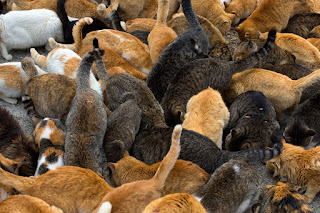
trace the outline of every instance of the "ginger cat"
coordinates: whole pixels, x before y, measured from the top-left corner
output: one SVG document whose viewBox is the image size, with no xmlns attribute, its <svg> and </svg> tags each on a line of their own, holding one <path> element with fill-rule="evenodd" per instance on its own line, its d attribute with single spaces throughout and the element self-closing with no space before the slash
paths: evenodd
<svg viewBox="0 0 320 213">
<path fill-rule="evenodd" d="M 133 32 L 137 30 L 149 31 L 149 33 L 153 29 L 157 22 L 157 20 L 156 19 L 146 18 L 137 18 L 135 19 L 129 20 L 125 22 L 125 27 L 124 27 L 127 32 Z M 158 15 L 157 18 L 158 20 Z"/>
<path fill-rule="evenodd" d="M 232 19 L 231 17 L 232 23 L 234 25 L 239 23 L 241 21 L 239 20 L 245 19 L 250 16 L 255 9 L 259 6 L 262 0 L 250 0 L 244 1 L 238 0 L 234 0 L 230 2 L 232 3 L 224 2 L 225 10 L 226 13 L 230 13 L 235 15 Z"/>
<path fill-rule="evenodd" d="M 177 193 L 173 194 L 170 194 L 153 201 L 149 203 L 147 207 L 144 209 L 142 213 L 155 213 L 153 212 L 174 213 L 178 212 L 181 213 L 205 213 L 207 212 L 201 204 L 196 198 L 191 195 L 187 193 Z"/>
<path fill-rule="evenodd" d="M 2 202 L 0 204 L 0 212 L 13 213 L 21 212 L 26 213 L 32 213 L 36 212 L 47 213 L 62 213 L 64 212 L 60 209 L 52 205 L 50 205 L 42 200 L 38 198 L 27 195 L 13 195 L 8 198 Z"/>
<path fill-rule="evenodd" d="M 320 26 L 317 26 L 313 28 L 307 35 L 308 38 L 320 38 Z"/>
<path fill-rule="evenodd" d="M 161 191 L 162 196 L 174 193 L 188 193 L 193 194 L 197 192 L 207 181 L 210 175 L 198 166 L 198 165 L 188 161 L 181 160 L 177 160 L 174 166 L 166 180 L 166 183 L 164 187 Z M 128 151 L 124 151 L 122 159 L 115 163 L 107 163 L 112 171 L 112 178 L 115 184 L 118 186 L 128 183 L 140 180 L 147 180 L 152 178 L 158 169 L 161 162 L 156 163 L 149 166 L 143 162 L 129 155 Z"/>
<path fill-rule="evenodd" d="M 33 137 L 35 138 L 35 141 L 39 148 L 39 154 L 38 165 L 34 176 L 41 175 L 50 170 L 55 170 L 57 167 L 65 165 L 64 164 L 63 156 L 64 157 L 65 128 L 61 122 L 56 119 L 52 119 L 46 118 L 39 122 L 35 129 L 33 133 Z"/>
<path fill-rule="evenodd" d="M 187 104 L 187 108 L 183 123 L 182 124 L 183 128 L 194 131 L 206 136 L 212 140 L 222 150 L 222 136 L 224 127 L 228 124 L 230 116 L 228 109 L 223 100 L 220 93 L 218 91 L 208 87 L 208 88 L 191 97 Z"/>
<path fill-rule="evenodd" d="M 158 3 L 157 21 L 154 27 L 151 31 L 148 37 L 148 45 L 150 50 L 150 54 L 151 60 L 153 64 L 157 61 L 164 48 L 169 45 L 172 41 L 174 41 L 177 36 L 177 35 L 173 29 L 167 26 L 166 21 L 167 23 L 167 17 L 169 8 L 169 4 L 170 0 L 159 0 Z"/>
<path fill-rule="evenodd" d="M 320 51 L 320 38 L 308 38 L 307 41 L 309 42 L 314 46 Z"/>
<path fill-rule="evenodd" d="M 238 32 L 239 39 L 243 41 L 243 40 L 258 39 L 258 32 L 267 32 L 274 28 L 278 32 L 285 28 L 290 18 L 291 17 L 296 14 L 306 12 L 313 12 L 320 13 L 320 4 L 312 0 L 305 0 L 301 1 L 297 0 L 268 0 L 262 1 L 258 8 L 253 11 L 251 15 L 237 27 L 234 30 Z"/>
<path fill-rule="evenodd" d="M 269 172 L 273 173 L 273 178 L 288 176 L 288 182 L 300 186 L 304 186 L 307 188 L 305 194 L 302 196 L 307 203 L 311 203 L 315 196 L 320 190 L 320 186 L 319 182 L 320 178 L 319 164 L 319 160 L 320 146 L 307 150 L 299 146 L 297 146 L 287 143 L 283 140 L 283 152 L 278 156 L 266 162 L 266 167 L 268 168 Z"/>
<path fill-rule="evenodd" d="M 99 209 L 102 208 L 104 202 L 109 201 L 112 205 L 112 212 L 142 212 L 148 204 L 152 201 L 157 199 L 161 197 L 161 191 L 165 184 L 167 178 L 170 172 L 174 166 L 176 162 L 180 152 L 180 138 L 182 130 L 181 125 L 177 125 L 174 129 L 172 135 L 172 139 L 171 146 L 169 151 L 160 164 L 155 175 L 151 179 L 147 180 L 142 180 L 129 183 L 123 185 L 112 190 L 111 192 L 107 193 L 93 213 L 99 212 Z"/>
<path fill-rule="evenodd" d="M 274 107 L 278 117 L 279 118 L 280 113 L 286 110 L 289 113 L 297 107 L 300 101 L 301 95 L 303 90 L 311 85 L 316 82 L 320 80 L 320 70 L 315 71 L 308 75 L 297 80 L 293 80 L 286 76 L 275 72 L 263 69 L 250 69 L 233 75 L 231 83 L 228 88 L 224 91 L 223 96 L 227 102 L 231 102 L 240 94 L 251 90 L 260 91 L 270 100 Z"/>
</svg>

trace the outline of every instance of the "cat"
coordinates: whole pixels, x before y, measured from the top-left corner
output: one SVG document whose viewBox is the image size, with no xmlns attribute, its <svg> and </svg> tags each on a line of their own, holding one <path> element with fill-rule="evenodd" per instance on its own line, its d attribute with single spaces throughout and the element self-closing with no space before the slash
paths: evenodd
<svg viewBox="0 0 320 213">
<path fill-rule="evenodd" d="M 317 26 L 313 28 L 307 35 L 308 38 L 320 38 L 320 27 L 318 26 Z"/>
<path fill-rule="evenodd" d="M 39 151 L 33 139 L 30 135 L 26 135 L 23 131 L 19 123 L 7 109 L 0 107 L 0 128 L 1 132 L 0 136 L 1 142 L 0 149 L 0 153 L 7 158 L 19 162 L 24 162 L 19 168 L 19 175 L 28 176 L 32 176 L 36 169 L 37 163 L 37 159 L 39 155 Z"/>
<path fill-rule="evenodd" d="M 0 20 L 1 40 L 0 44 L 1 52 L 2 57 L 6 60 L 12 60 L 12 56 L 7 52 L 12 49 L 26 49 L 31 47 L 42 46 L 46 45 L 48 49 L 48 40 L 51 36 L 58 41 L 63 43 L 63 34 L 62 25 L 60 20 L 55 12 L 47 9 L 36 9 L 38 10 L 18 11 L 11 11 L 3 15 L 0 15 Z"/>
<path fill-rule="evenodd" d="M 300 101 L 301 95 L 303 90 L 319 80 L 320 70 L 312 72 L 312 73 L 306 76 L 296 80 L 293 80 L 286 76 L 272 71 L 261 69 L 251 69 L 236 74 L 232 76 L 232 81 L 228 88 L 224 91 L 223 95 L 225 102 L 231 102 L 239 95 L 244 92 L 251 90 L 260 91 L 270 100 L 274 107 L 278 117 L 279 118 L 280 113 L 283 112 L 289 113 L 293 111 L 298 105 Z M 272 81 L 268 80 L 272 78 Z"/>
<path fill-rule="evenodd" d="M 270 138 L 272 135 L 276 135 L 280 129 L 280 126 L 276 118 L 276 113 L 274 108 L 271 102 L 265 96 L 262 92 L 256 91 L 248 91 L 239 95 L 232 103 L 229 108 L 230 115 L 230 119 L 228 124 L 225 130 L 225 136 L 227 133 L 225 140 L 225 149 L 232 151 L 236 151 L 244 149 L 263 148 L 272 146 Z"/>
<path fill-rule="evenodd" d="M 318 38 L 308 38 L 307 41 L 309 42 L 314 46 L 320 51 L 320 39 Z"/>
<path fill-rule="evenodd" d="M 37 168 L 34 176 L 41 175 L 50 170 L 53 170 L 60 166 L 65 165 L 63 160 L 64 154 L 65 128 L 63 124 L 57 119 L 53 119 L 45 118 L 37 124 L 33 133 L 33 137 L 35 138 L 35 141 L 39 148 L 39 156 Z"/>
<path fill-rule="evenodd" d="M 189 23 L 189 27 L 181 34 L 169 45 L 164 49 L 160 56 L 158 60 L 154 65 L 146 80 L 148 86 L 153 93 L 156 99 L 160 102 L 163 97 L 168 85 L 172 79 L 183 65 L 187 62 L 191 61 L 199 57 L 199 52 L 206 54 L 208 53 L 209 43 L 208 38 L 205 32 L 201 27 L 199 22 L 192 8 L 190 0 L 182 0 L 182 7 L 185 15 Z"/>
<path fill-rule="evenodd" d="M 59 208 L 65 212 L 75 213 L 78 212 L 91 213 L 101 201 L 103 197 L 113 189 L 105 180 L 89 169 L 71 166 L 63 166 L 56 169 L 57 170 L 52 170 L 36 177 L 24 177 L 12 174 L 1 169 L 0 170 L 0 183 L 13 188 L 21 194 L 28 195 L 39 198 L 46 202 Z"/>
<path fill-rule="evenodd" d="M 222 135 L 224 127 L 228 124 L 230 115 L 229 111 L 222 98 L 220 93 L 218 91 L 208 87 L 208 88 L 191 97 L 187 103 L 186 112 L 183 123 L 182 124 L 183 128 L 197 132 L 206 136 L 213 141 L 214 141 L 219 148 L 222 149 Z"/>
<path fill-rule="evenodd" d="M 261 1 L 262 0 L 254 0 L 243 2 L 244 1 L 234 0 L 229 3 L 228 2 L 224 2 L 225 10 L 226 13 L 230 13 L 235 15 L 231 20 L 233 25 L 239 24 L 240 20 L 245 19 L 250 16 L 255 9 L 260 5 Z"/>
<path fill-rule="evenodd" d="M 232 160 L 220 166 L 211 176 L 208 182 L 194 195 L 200 202 L 206 210 L 207 212 L 228 213 L 234 213 L 232 212 L 243 213 L 247 211 L 254 203 L 255 200 L 258 195 L 258 190 L 261 183 L 262 182 L 254 168 L 242 161 L 236 160 Z"/>
<path fill-rule="evenodd" d="M 305 147 L 309 149 L 318 145 L 320 141 L 319 138 L 320 130 L 317 124 L 317 120 L 320 115 L 320 107 L 319 103 L 320 97 L 320 93 L 318 92 L 298 106 L 291 115 L 283 133 L 283 137 L 285 138 L 286 142 L 296 145 L 300 145 Z"/>
<path fill-rule="evenodd" d="M 282 139 L 283 145 L 283 152 L 278 156 L 266 162 L 266 167 L 268 168 L 269 172 L 273 173 L 273 178 L 288 176 L 288 182 L 300 186 L 305 186 L 307 189 L 303 196 L 304 200 L 308 203 L 311 203 L 317 193 L 320 191 L 319 180 L 320 175 L 318 167 L 320 147 L 319 146 L 308 150 L 305 150 L 304 148 L 287 143 Z"/>
<path fill-rule="evenodd" d="M 264 46 L 260 50 L 241 60 L 236 62 L 222 61 L 209 58 L 197 59 L 185 64 L 178 73 L 177 73 L 169 84 L 166 92 L 160 104 L 161 104 L 165 114 L 166 123 L 170 126 L 183 122 L 183 118 L 185 114 L 186 110 L 187 101 L 194 95 L 205 89 L 209 86 L 213 89 L 217 90 L 221 93 L 229 86 L 232 76 L 235 73 L 240 72 L 253 67 L 258 61 L 269 53 L 274 46 L 275 36 L 275 31 L 270 31 L 268 39 Z"/>
<path fill-rule="evenodd" d="M 169 4 L 170 0 L 159 0 L 158 3 L 157 21 L 154 27 L 148 36 L 148 46 L 150 50 L 150 54 L 151 60 L 153 64 L 157 61 L 161 53 L 164 49 L 167 46 L 171 43 L 176 39 L 177 35 L 173 29 L 167 26 L 166 21 L 167 23 L 167 17 L 169 8 Z"/>
<path fill-rule="evenodd" d="M 248 18 L 237 26 L 234 30 L 238 32 L 238 35 L 241 41 L 245 40 L 256 39 L 258 38 L 258 32 L 267 32 L 272 29 L 278 30 L 276 31 L 279 32 L 286 27 L 289 20 L 293 15 L 305 12 L 319 12 L 319 5 L 315 4 L 314 1 L 300 1 L 282 0 L 280 1 L 269 0 L 265 1 L 262 1 L 260 5 L 252 13 Z"/>
<path fill-rule="evenodd" d="M 207 212 L 198 200 L 191 195 L 187 193 L 177 193 L 173 194 L 170 194 L 150 202 L 142 212 L 143 213 L 150 213 L 159 212 L 174 213 L 178 212 L 182 213 L 186 213 L 190 212 L 195 213 L 205 213 Z"/>
<path fill-rule="evenodd" d="M 231 152 L 219 149 L 214 142 L 213 142 L 208 138 L 198 133 L 189 130 L 183 129 L 181 137 L 181 151 L 179 157 L 179 159 L 190 161 L 198 165 L 209 174 L 212 174 L 218 167 L 232 159 L 235 159 L 247 161 L 263 161 L 274 157 L 280 154 L 282 150 L 282 144 L 277 141 L 273 141 L 275 144 L 272 149 L 252 150 L 253 149 L 238 151 L 240 152 Z M 162 158 L 168 152 L 170 144 L 170 132 L 172 132 L 173 127 L 155 127 L 153 128 L 140 130 L 132 147 L 130 154 L 137 159 L 149 165 L 159 162 Z"/>
<path fill-rule="evenodd" d="M 292 213 L 296 212 L 305 213 L 311 213 L 313 212 L 309 206 L 308 206 L 299 192 L 297 187 L 293 186 L 292 184 L 281 182 L 277 182 L 276 184 L 272 185 L 265 186 L 260 195 L 257 203 L 252 207 L 253 213 L 262 213 L 260 212 L 269 213 L 277 212 L 286 213 Z"/>
<path fill-rule="evenodd" d="M 103 141 L 107 126 L 107 113 L 104 107 L 104 104 L 99 95 L 96 91 L 90 88 L 89 79 L 90 71 L 93 61 L 105 53 L 102 49 L 95 48 L 88 52 L 82 59 L 76 73 L 77 89 L 71 103 L 69 112 L 67 116 L 66 123 L 67 130 L 65 142 L 65 150 L 64 159 L 65 165 L 74 166 L 78 166 L 91 169 L 98 174 L 104 177 L 108 181 L 108 171 L 105 165 L 107 160 L 103 148 Z"/>
<path fill-rule="evenodd" d="M 181 125 L 177 125 L 174 129 L 172 133 L 172 139 L 171 146 L 169 151 L 160 164 L 155 174 L 151 179 L 147 180 L 141 180 L 125 184 L 118 187 L 107 193 L 93 213 L 98 212 L 104 202 L 109 201 L 112 205 L 112 212 L 142 212 L 148 204 L 152 201 L 161 197 L 161 191 L 165 184 L 167 178 L 170 172 L 174 166 L 176 162 L 180 152 L 180 138 L 182 129 Z"/>
<path fill-rule="evenodd" d="M 209 174 L 202 169 L 197 165 L 191 162 L 178 159 L 166 180 L 165 186 L 161 191 L 162 196 L 175 193 L 187 193 L 194 194 L 206 183 L 209 178 Z M 112 171 L 112 178 L 115 184 L 118 186 L 128 183 L 140 180 L 147 180 L 152 178 L 158 169 L 161 162 L 156 163 L 149 166 L 141 161 L 140 161 L 129 155 L 128 151 L 123 151 L 123 158 L 115 163 L 107 163 Z"/>
<path fill-rule="evenodd" d="M 1 81 L 0 86 L 1 84 L 0 91 L 0 99 L 1 99 L 11 104 L 16 104 L 18 103 L 18 99 L 22 97 L 24 94 L 26 90 L 26 85 L 28 80 L 33 76 L 32 72 L 25 71 L 22 66 L 23 62 L 8 62 L 4 63 L 0 63 L 0 77 Z M 46 73 L 37 66 L 35 66 L 37 74 L 41 75 Z"/>
<path fill-rule="evenodd" d="M 38 198 L 27 195 L 13 195 L 15 196 L 11 196 L 2 202 L 0 204 L 0 212 L 13 213 L 17 212 L 32 213 L 36 212 L 47 213 L 62 213 L 64 212 L 60 209 L 54 206 L 52 206 L 42 200 Z"/>
<path fill-rule="evenodd" d="M 128 32 L 133 32 L 139 30 L 148 31 L 150 32 L 154 27 L 157 22 L 157 20 L 156 19 L 148 18 L 135 18 L 137 19 L 132 19 L 125 22 L 124 27 L 124 29 Z"/>
</svg>

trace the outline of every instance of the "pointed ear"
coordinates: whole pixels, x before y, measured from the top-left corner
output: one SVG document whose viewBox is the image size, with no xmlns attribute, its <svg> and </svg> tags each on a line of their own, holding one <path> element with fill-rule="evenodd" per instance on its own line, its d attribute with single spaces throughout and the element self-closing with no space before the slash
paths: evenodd
<svg viewBox="0 0 320 213">
<path fill-rule="evenodd" d="M 227 13 L 227 15 L 232 21 L 236 16 L 236 14 L 234 13 Z"/>
<path fill-rule="evenodd" d="M 112 172 L 113 173 L 117 172 L 116 171 L 116 163 L 113 163 L 109 162 L 108 165 Z"/>
<path fill-rule="evenodd" d="M 281 138 L 281 142 L 283 143 L 287 143 L 286 142 L 284 138 Z"/>
<path fill-rule="evenodd" d="M 124 150 L 123 153 L 123 157 L 125 157 L 130 156 L 129 152 L 126 150 Z"/>
<path fill-rule="evenodd" d="M 310 129 L 308 131 L 307 129 L 306 135 L 307 137 L 314 136 L 316 133 L 314 130 Z"/>
<path fill-rule="evenodd" d="M 231 134 L 232 138 L 236 138 L 240 137 L 242 133 L 240 129 L 238 128 L 239 129 L 235 129 L 231 130 Z"/>
<path fill-rule="evenodd" d="M 238 27 L 234 28 L 235 31 L 239 33 L 240 29 L 241 28 Z"/>
<path fill-rule="evenodd" d="M 227 2 L 223 2 L 225 6 L 225 8 L 229 7 L 230 5 L 231 4 Z"/>
</svg>

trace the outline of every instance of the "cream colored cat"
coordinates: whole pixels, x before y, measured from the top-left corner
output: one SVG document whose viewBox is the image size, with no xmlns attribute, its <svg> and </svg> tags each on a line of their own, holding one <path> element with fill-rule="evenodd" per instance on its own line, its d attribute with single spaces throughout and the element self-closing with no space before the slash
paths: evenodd
<svg viewBox="0 0 320 213">
<path fill-rule="evenodd" d="M 192 130 L 206 136 L 212 140 L 222 150 L 222 140 L 223 128 L 228 124 L 229 120 L 230 114 L 219 92 L 209 87 L 209 88 L 200 92 L 196 95 L 192 96 L 189 100 L 187 106 L 187 112 L 184 119 L 182 125 L 185 129 Z"/>
<path fill-rule="evenodd" d="M 262 0 L 249 0 L 245 1 L 239 0 L 234 0 L 230 2 L 232 3 L 224 2 L 225 8 L 225 12 L 233 14 L 235 14 L 235 15 L 232 19 L 231 17 L 232 23 L 233 24 L 237 24 L 239 23 L 241 19 L 245 19 L 250 16 L 255 9 L 259 6 Z"/>
<path fill-rule="evenodd" d="M 303 90 L 311 85 L 315 82 L 320 81 L 320 70 L 315 71 L 308 75 L 297 80 L 293 80 L 286 76 L 275 72 L 263 69 L 250 69 L 233 75 L 231 83 L 228 88 L 224 91 L 223 96 L 225 100 L 231 103 L 237 96 L 244 92 L 252 90 L 256 91 L 260 91 L 270 100 L 273 105 L 278 116 L 282 111 L 286 110 L 290 112 L 298 106 L 301 96 Z"/>
</svg>

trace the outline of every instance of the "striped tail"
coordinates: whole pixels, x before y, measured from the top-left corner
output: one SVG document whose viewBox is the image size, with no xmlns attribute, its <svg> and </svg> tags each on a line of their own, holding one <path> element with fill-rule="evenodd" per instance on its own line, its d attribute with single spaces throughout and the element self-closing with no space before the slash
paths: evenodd
<svg viewBox="0 0 320 213">
<path fill-rule="evenodd" d="M 191 27 L 199 26 L 200 24 L 196 15 L 192 7 L 191 0 L 182 0 L 181 4 L 183 9 L 183 14 L 184 12 L 185 16 L 189 23 Z"/>
<path fill-rule="evenodd" d="M 320 81 L 320 70 L 316 70 L 308 75 L 301 78 L 293 81 L 294 85 L 294 87 L 302 91 L 306 88 L 319 81 Z"/>
<path fill-rule="evenodd" d="M 30 53 L 32 58 L 35 62 L 37 64 L 44 68 L 47 68 L 47 57 L 39 54 L 35 49 L 36 48 L 30 48 Z"/>
<path fill-rule="evenodd" d="M 28 115 L 30 116 L 32 120 L 34 125 L 39 124 L 37 123 L 43 119 L 38 113 L 37 113 L 35 109 L 32 101 L 29 95 L 25 95 L 23 96 L 22 97 L 22 101 L 23 105 L 26 110 Z"/>
<path fill-rule="evenodd" d="M 21 61 L 21 66 L 25 73 L 27 74 L 28 78 L 29 79 L 30 79 L 38 75 L 38 71 L 34 64 L 32 59 L 29 57 L 24 57 Z"/>
<path fill-rule="evenodd" d="M 156 184 L 160 191 L 162 189 L 165 183 L 165 181 L 176 162 L 178 157 L 179 157 L 181 147 L 180 146 L 180 139 L 182 130 L 182 126 L 180 125 L 176 125 L 173 131 L 172 137 L 172 141 L 170 149 L 166 156 L 165 156 L 153 178 L 152 179 L 158 184 Z"/>
</svg>

